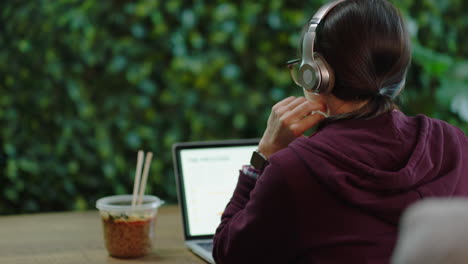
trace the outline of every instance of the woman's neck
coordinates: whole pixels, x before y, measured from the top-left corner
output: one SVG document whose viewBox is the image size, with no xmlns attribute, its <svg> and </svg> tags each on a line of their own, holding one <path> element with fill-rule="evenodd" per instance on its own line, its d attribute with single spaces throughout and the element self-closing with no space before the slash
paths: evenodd
<svg viewBox="0 0 468 264">
<path fill-rule="evenodd" d="M 338 98 L 331 94 L 323 96 L 327 105 L 328 109 L 330 115 L 337 115 L 344 114 L 355 111 L 362 107 L 363 106 L 368 102 L 366 101 L 344 101 Z"/>
</svg>

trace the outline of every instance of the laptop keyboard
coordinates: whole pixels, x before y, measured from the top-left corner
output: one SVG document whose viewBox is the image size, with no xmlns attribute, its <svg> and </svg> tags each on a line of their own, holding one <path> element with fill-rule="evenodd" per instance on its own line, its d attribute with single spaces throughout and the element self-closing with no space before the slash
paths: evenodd
<svg viewBox="0 0 468 264">
<path fill-rule="evenodd" d="M 210 252 L 212 252 L 213 248 L 213 242 L 211 241 L 207 242 L 198 242 L 197 245 L 198 245 L 204 249 Z"/>
</svg>

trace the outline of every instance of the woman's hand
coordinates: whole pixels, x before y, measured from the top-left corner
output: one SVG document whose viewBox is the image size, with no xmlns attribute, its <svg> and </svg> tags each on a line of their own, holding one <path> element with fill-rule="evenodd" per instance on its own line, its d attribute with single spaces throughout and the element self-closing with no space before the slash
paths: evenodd
<svg viewBox="0 0 468 264">
<path fill-rule="evenodd" d="M 326 112 L 326 105 L 320 100 L 316 100 L 310 101 L 303 97 L 295 97 L 291 96 L 277 103 L 273 108 L 268 120 L 267 127 L 259 144 L 259 151 L 268 158 L 274 153 L 288 146 L 293 140 L 302 135 L 305 131 L 319 123 L 322 119 L 326 118 L 321 114 L 313 111 L 317 111 Z"/>
</svg>

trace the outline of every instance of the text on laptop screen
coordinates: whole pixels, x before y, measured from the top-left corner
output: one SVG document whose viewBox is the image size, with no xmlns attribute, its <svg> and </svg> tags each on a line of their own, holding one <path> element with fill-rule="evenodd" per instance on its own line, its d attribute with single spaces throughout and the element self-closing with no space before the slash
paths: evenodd
<svg viewBox="0 0 468 264">
<path fill-rule="evenodd" d="M 231 146 L 229 147 L 220 147 L 196 149 L 186 149 L 181 151 L 180 155 L 181 163 L 188 220 L 189 232 L 191 236 L 208 235 L 213 235 L 220 222 L 221 215 L 232 195 L 238 179 L 239 171 L 243 165 L 249 164 L 251 154 L 258 146 Z"/>
</svg>

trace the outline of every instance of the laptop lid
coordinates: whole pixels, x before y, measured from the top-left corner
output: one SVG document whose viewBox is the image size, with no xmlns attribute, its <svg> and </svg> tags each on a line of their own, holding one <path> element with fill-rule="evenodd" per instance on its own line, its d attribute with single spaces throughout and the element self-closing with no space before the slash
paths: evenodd
<svg viewBox="0 0 468 264">
<path fill-rule="evenodd" d="M 208 141 L 202 142 L 186 142 L 174 144 L 173 149 L 173 158 L 179 202 L 181 208 L 183 220 L 185 240 L 212 238 L 216 229 L 220 222 L 221 215 L 232 195 L 238 179 L 239 171 L 243 165 L 249 164 L 252 152 L 257 149 L 259 139 L 244 139 L 242 140 Z"/>
</svg>

